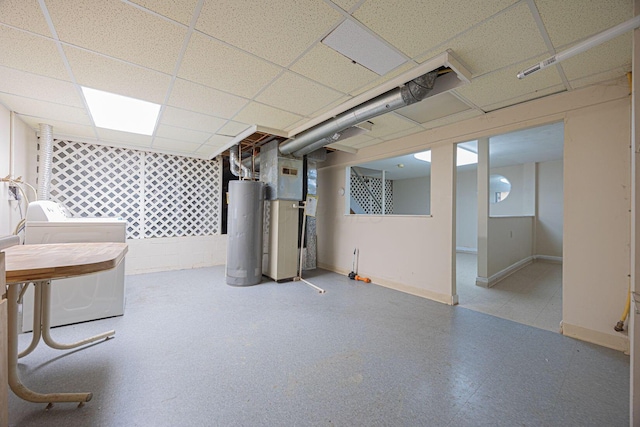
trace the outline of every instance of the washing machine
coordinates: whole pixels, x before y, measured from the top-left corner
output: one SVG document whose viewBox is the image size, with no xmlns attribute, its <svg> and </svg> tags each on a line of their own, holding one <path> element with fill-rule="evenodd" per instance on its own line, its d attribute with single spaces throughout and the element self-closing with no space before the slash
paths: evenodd
<svg viewBox="0 0 640 427">
<path fill-rule="evenodd" d="M 125 290 L 124 277 L 125 259 L 115 269 L 93 274 L 66 279 L 53 280 L 51 288 L 51 326 L 58 326 L 122 315 L 125 308 Z M 27 209 L 25 235 L 25 244 L 69 243 L 88 242 L 126 242 L 126 220 L 114 217 L 80 218 L 72 218 L 63 206 L 51 201 L 36 201 L 30 203 Z M 22 332 L 32 331 L 33 313 L 33 286 L 29 286 L 23 299 L 22 312 Z"/>
</svg>

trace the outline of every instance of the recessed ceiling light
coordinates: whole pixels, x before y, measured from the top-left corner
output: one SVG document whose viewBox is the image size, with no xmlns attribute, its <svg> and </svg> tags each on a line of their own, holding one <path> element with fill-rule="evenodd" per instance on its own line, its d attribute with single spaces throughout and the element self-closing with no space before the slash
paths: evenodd
<svg viewBox="0 0 640 427">
<path fill-rule="evenodd" d="M 460 147 L 457 147 L 457 159 L 456 166 L 462 166 L 477 163 L 478 154 Z M 431 150 L 426 151 L 414 154 L 414 158 L 423 161 L 427 162 L 431 162 Z"/>
<path fill-rule="evenodd" d="M 81 87 L 94 122 L 97 127 L 145 135 L 152 135 L 155 127 L 161 106 L 158 104 L 85 87 Z"/>
</svg>

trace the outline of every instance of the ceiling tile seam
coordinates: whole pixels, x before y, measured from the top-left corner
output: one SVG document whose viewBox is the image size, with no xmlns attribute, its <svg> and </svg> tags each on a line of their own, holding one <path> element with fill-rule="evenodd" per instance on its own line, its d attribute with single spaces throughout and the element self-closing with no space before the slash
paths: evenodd
<svg viewBox="0 0 640 427">
<path fill-rule="evenodd" d="M 41 119 L 46 120 L 46 119 L 40 116 L 26 113 L 24 113 L 14 112 L 20 116 L 33 118 L 36 119 Z M 65 120 L 57 120 L 55 121 L 68 124 L 72 124 L 78 126 L 91 127 L 88 125 L 79 123 L 71 121 Z M 76 108 L 78 107 L 74 107 L 72 108 Z"/>
<path fill-rule="evenodd" d="M 347 12 L 351 15 L 357 11 L 367 0 L 360 0 Z"/>
<path fill-rule="evenodd" d="M 350 93 L 346 94 L 352 98 L 360 95 L 364 92 L 359 92 L 367 88 L 370 88 L 364 91 L 372 90 L 387 81 L 380 81 L 386 76 L 380 76 L 375 79 L 356 88 L 355 88 L 349 92 L 356 93 L 358 95 L 353 95 Z M 389 75 L 404 67 L 409 63 L 411 64 L 413 68 L 420 64 L 411 59 L 406 62 L 398 66 L 392 70 L 385 75 Z M 370 86 L 375 84 L 375 86 L 371 87 Z M 376 84 L 379 80 L 380 82 Z M 467 66 L 463 64 L 465 67 Z"/>
<path fill-rule="evenodd" d="M 0 91 L 0 95 L 1 94 L 18 97 L 18 98 L 31 100 L 34 101 L 44 102 L 48 104 L 51 104 L 65 107 L 72 108 L 79 110 L 83 110 L 84 107 L 79 107 L 72 105 L 66 104 L 59 102 L 37 98 L 35 98 L 31 96 L 26 96 L 8 92 L 2 91 Z"/>
<path fill-rule="evenodd" d="M 99 137 L 95 123 L 81 88 L 74 75 L 61 43 L 49 12 L 44 0 L 38 0 L 42 12 L 56 44 L 57 49 L 63 62 L 64 66 L 67 71 L 76 90 L 82 102 L 97 140 Z"/>
<path fill-rule="evenodd" d="M 179 26 L 185 29 L 189 28 L 189 26 L 168 17 L 145 7 L 141 5 L 134 3 L 129 0 L 120 0 L 125 4 L 133 7 L 141 11 L 149 14 L 168 22 Z"/>
<path fill-rule="evenodd" d="M 540 89 L 535 92 L 529 92 L 523 95 L 518 96 L 494 103 L 488 105 L 488 107 L 501 103 L 508 103 L 505 106 L 498 108 L 486 111 L 487 114 L 507 108 L 513 107 L 531 101 L 536 100 L 561 93 L 566 91 L 566 88 L 560 88 L 563 84 L 556 84 Z M 536 93 L 543 90 L 556 88 L 557 87 L 560 89 L 548 94 L 541 95 L 536 97 Z M 510 104 L 512 101 L 527 95 L 534 95 L 534 97 L 525 99 L 516 103 Z"/>
<path fill-rule="evenodd" d="M 469 27 L 461 32 L 454 35 L 448 39 L 416 55 L 411 59 L 415 60 L 421 57 L 434 50 L 442 48 L 442 52 L 439 52 L 434 55 L 434 57 L 444 52 L 449 48 L 445 47 L 455 39 L 464 35 L 469 32 L 474 30 L 478 27 L 483 25 L 489 21 L 517 7 L 528 0 L 520 0 L 484 19 Z M 471 71 L 474 78 L 475 76 L 473 70 L 463 63 L 467 69 Z M 462 62 L 458 55 L 455 55 L 457 59 Z"/>
<path fill-rule="evenodd" d="M 190 24 L 185 35 L 181 49 L 176 60 L 167 91 L 158 115 L 152 136 L 151 147 L 154 146 L 158 128 L 165 111 L 177 77 L 178 72 L 181 66 L 182 61 L 194 31 L 195 26 L 204 3 L 204 0 L 199 0 L 193 12 Z"/>
<path fill-rule="evenodd" d="M 484 114 L 485 112 L 482 108 L 462 95 L 457 92 L 455 88 L 449 92 L 451 94 L 458 99 L 468 105 L 473 109 L 479 112 Z"/>
<path fill-rule="evenodd" d="M 400 119 L 413 125 L 421 128 L 424 130 L 426 129 L 422 124 L 408 117 L 406 117 L 400 114 L 396 111 L 392 111 L 384 115 L 389 114 L 390 114 Z M 373 118 L 369 120 L 375 120 L 375 118 Z"/>
<path fill-rule="evenodd" d="M 556 51 L 550 38 L 538 9 L 534 1 L 535 0 L 526 0 L 527 3 L 541 36 L 542 37 L 547 48 L 550 56 L 556 55 Z M 567 90 L 571 90 L 572 88 L 565 74 L 561 64 L 556 64 L 556 68 L 559 74 L 561 79 Z"/>
<path fill-rule="evenodd" d="M 171 76 L 168 73 L 142 65 L 135 63 L 119 58 L 115 57 L 96 51 L 80 46 L 67 42 L 60 40 L 59 43 L 63 46 L 71 47 L 94 55 L 124 64 L 132 66 L 142 70 L 155 72 L 167 76 Z"/>
<path fill-rule="evenodd" d="M 35 73 L 30 71 L 26 71 L 8 66 L 6 65 L 0 65 L 0 69 L 4 68 L 6 69 L 15 71 L 20 73 L 21 74 L 26 74 L 30 76 L 39 77 L 48 79 L 63 83 L 72 84 L 69 80 L 64 80 L 59 78 L 47 76 Z"/>
<path fill-rule="evenodd" d="M 367 32 L 373 37 L 377 39 L 382 43 L 397 53 L 405 59 L 405 63 L 413 59 L 405 53 L 378 34 L 357 19 L 351 15 L 347 15 L 350 16 L 346 19 L 349 19 L 362 29 Z"/>
<path fill-rule="evenodd" d="M 230 43 L 205 33 L 198 29 L 194 29 L 193 32 L 197 33 L 202 36 L 221 44 L 234 50 L 241 52 L 254 58 L 260 61 L 276 67 L 280 69 L 287 69 L 285 67 L 253 53 L 245 50 L 241 48 Z"/>
</svg>

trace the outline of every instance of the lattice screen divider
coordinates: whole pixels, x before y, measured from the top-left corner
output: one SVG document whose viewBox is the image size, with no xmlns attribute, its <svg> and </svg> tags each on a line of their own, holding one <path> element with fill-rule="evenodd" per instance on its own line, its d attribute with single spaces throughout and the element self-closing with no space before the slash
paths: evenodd
<svg viewBox="0 0 640 427">
<path fill-rule="evenodd" d="M 63 140 L 54 140 L 52 178 L 50 193 L 52 199 L 68 208 L 75 217 L 121 216 L 127 220 L 127 238 L 143 238 L 208 235 L 220 233 L 222 166 L 220 159 L 206 160 Z"/>
<path fill-rule="evenodd" d="M 380 203 L 382 200 L 382 178 L 367 176 L 362 176 L 362 180 L 352 174 L 350 178 L 351 195 L 363 210 L 365 214 L 382 215 L 382 208 L 372 198 L 367 188 L 368 187 L 371 193 Z M 393 180 L 385 180 L 385 214 L 393 214 Z"/>
</svg>

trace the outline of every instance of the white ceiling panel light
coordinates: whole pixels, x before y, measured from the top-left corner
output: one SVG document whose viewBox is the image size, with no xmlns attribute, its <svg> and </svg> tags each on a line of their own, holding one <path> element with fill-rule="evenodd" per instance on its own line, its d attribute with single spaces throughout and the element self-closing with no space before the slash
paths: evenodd
<svg viewBox="0 0 640 427">
<path fill-rule="evenodd" d="M 97 127 L 145 135 L 152 135 L 156 124 L 161 106 L 158 104 L 85 87 L 81 87 L 94 122 Z"/>
<path fill-rule="evenodd" d="M 396 68 L 406 62 L 406 58 L 395 50 L 391 48 L 349 19 L 347 19 L 321 41 L 322 43 L 355 62 L 376 73 L 379 75 L 383 75 Z"/>
<path fill-rule="evenodd" d="M 456 165 L 461 166 L 472 164 L 476 164 L 478 160 L 478 154 L 458 146 L 457 148 Z M 414 157 L 419 160 L 427 162 L 431 162 L 431 150 L 426 151 L 414 154 Z"/>
</svg>

